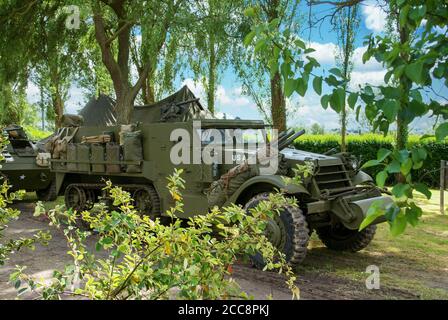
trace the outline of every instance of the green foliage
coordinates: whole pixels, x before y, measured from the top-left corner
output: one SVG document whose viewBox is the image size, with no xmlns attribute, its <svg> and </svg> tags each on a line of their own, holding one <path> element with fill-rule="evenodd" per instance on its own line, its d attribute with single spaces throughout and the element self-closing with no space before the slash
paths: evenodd
<svg viewBox="0 0 448 320">
<path fill-rule="evenodd" d="M 52 134 L 52 132 L 48 131 L 44 131 L 37 128 L 35 126 L 25 125 L 24 128 L 29 138 L 30 139 L 34 141 L 40 140 L 46 138 Z"/>
<path fill-rule="evenodd" d="M 428 155 L 425 160 L 418 169 L 413 170 L 417 181 L 434 187 L 438 186 L 440 180 L 439 175 L 440 160 L 448 159 L 448 142 L 438 142 L 433 138 L 421 140 L 419 136 L 409 136 L 409 148 L 416 148 L 417 152 L 424 152 L 422 146 Z M 365 134 L 361 135 L 351 135 L 347 136 L 347 151 L 356 156 L 363 164 L 373 159 L 375 164 L 380 164 L 376 161 L 378 150 L 382 149 L 392 150 L 394 147 L 394 137 L 390 135 L 386 137 L 379 134 Z M 299 149 L 317 153 L 324 153 L 334 148 L 340 150 L 340 135 L 335 135 L 327 134 L 325 135 L 303 135 L 294 142 L 294 147 Z M 385 168 L 378 166 L 372 166 L 362 169 L 374 178 Z M 401 164 L 395 161 L 390 161 L 388 169 L 390 173 L 396 173 L 400 172 Z M 395 175 L 388 175 L 387 180 L 387 184 L 393 184 L 395 181 Z M 418 154 L 414 153 L 415 160 L 417 160 Z"/>
<path fill-rule="evenodd" d="M 0 75 L 0 86 L 1 84 L 0 93 L 0 125 L 6 126 L 13 124 L 21 124 L 26 116 L 29 106 L 26 100 L 25 84 L 21 80 L 13 84 L 6 81 L 2 75 Z"/>
<path fill-rule="evenodd" d="M 247 213 L 240 207 L 235 205 L 222 209 L 214 208 L 206 215 L 192 217 L 187 222 L 176 219 L 176 213 L 184 211 L 181 192 L 185 182 L 181 177 L 182 170 L 176 170 L 174 174 L 168 178 L 168 188 L 174 200 L 174 206 L 166 212 L 172 223 L 162 224 L 159 218 L 153 220 L 146 216 L 141 216 L 135 211 L 129 193 L 108 183 L 105 189 L 111 196 L 115 210 L 110 211 L 103 205 L 99 205 L 90 212 L 86 211 L 79 213 L 57 207 L 47 212 L 52 224 L 63 231 L 70 249 L 68 253 L 73 257 L 73 264 L 66 267 L 64 271 L 55 271 L 53 281 L 49 284 L 41 283 L 24 273 L 24 267 L 18 267 L 11 277 L 13 283 L 19 281 L 26 284 L 22 292 L 29 290 L 37 292 L 42 299 L 59 299 L 66 295 L 82 296 L 91 299 L 216 299 L 243 298 L 247 297 L 238 287 L 231 277 L 232 265 L 239 256 L 260 252 L 267 262 L 266 269 L 275 269 L 286 275 L 286 283 L 295 297 L 299 293 L 294 284 L 295 277 L 290 267 L 285 263 L 284 256 L 273 247 L 265 236 L 264 231 L 267 219 L 274 216 L 283 205 L 296 205 L 293 200 L 285 198 L 282 194 L 272 194 L 269 201 L 264 202 Z M 104 258 L 99 258 L 88 250 L 86 243 L 92 237 L 92 232 L 79 230 L 75 225 L 80 218 L 96 233 L 96 249 Z M 40 204 L 35 214 L 41 214 L 46 211 Z M 62 224 L 63 219 L 67 225 Z"/>
<path fill-rule="evenodd" d="M 304 185 L 306 180 L 310 178 L 315 171 L 314 163 L 309 161 L 306 161 L 304 165 L 296 164 L 296 168 L 292 168 L 293 173 L 293 177 L 290 177 L 282 176 L 282 178 L 286 186 L 287 185 L 292 184 L 302 186 Z"/>
<path fill-rule="evenodd" d="M 21 200 L 25 193 L 24 191 L 13 192 L 15 193 L 9 192 L 9 185 L 0 174 L 0 240 L 3 236 L 3 233 L 6 229 L 8 224 L 12 221 L 18 219 L 20 211 L 10 207 L 13 201 Z M 36 242 L 45 245 L 51 238 L 50 233 L 40 231 L 31 238 L 10 239 L 4 242 L 0 243 L 0 266 L 4 265 L 10 254 L 24 248 L 34 249 Z M 0 151 L 3 150 L 5 143 L 4 137 L 0 134 Z M 2 153 L 0 152 L 0 164 L 4 159 Z M 1 170 L 1 163 L 0 168 Z"/>
<path fill-rule="evenodd" d="M 444 79 L 444 86 L 448 87 L 447 72 L 440 71 L 448 66 L 446 58 L 448 50 L 448 41 L 443 32 L 437 31 L 448 26 L 448 5 L 435 1 L 415 1 L 411 3 L 399 0 L 392 0 L 389 4 L 390 13 L 396 24 L 398 36 L 382 35 L 368 37 L 366 44 L 368 48 L 363 58 L 365 62 L 373 57 L 385 66 L 388 71 L 384 79 L 385 84 L 375 88 L 368 86 L 362 89 L 361 98 L 366 105 L 367 116 L 374 127 L 387 134 L 391 124 L 396 123 L 398 130 L 396 148 L 387 153 L 386 157 L 378 157 L 376 164 L 384 170 L 377 175 L 377 181 L 381 183 L 390 175 L 398 175 L 399 181 L 391 190 L 396 202 L 385 210 L 385 215 L 391 225 L 391 233 L 396 236 L 404 231 L 408 223 L 415 226 L 422 211 L 413 201 L 414 191 L 421 193 L 430 199 L 431 195 L 426 184 L 420 182 L 422 176 L 418 176 L 418 172 L 425 164 L 429 151 L 423 145 L 406 146 L 407 127 L 414 119 L 429 113 L 444 120 L 448 120 L 447 108 L 437 101 L 433 99 L 424 100 L 421 93 L 425 90 L 434 90 L 432 78 Z M 448 134 L 446 123 L 438 123 L 435 130 L 437 141 L 442 142 Z M 426 22 L 422 28 L 422 20 Z"/>
<path fill-rule="evenodd" d="M 312 124 L 310 128 L 310 134 L 315 135 L 323 135 L 325 133 L 325 129 L 324 126 L 320 125 L 320 124 L 316 122 Z"/>
<path fill-rule="evenodd" d="M 209 0 L 205 1 L 196 2 L 196 8 L 192 13 L 184 41 L 183 42 L 191 46 L 185 54 L 187 57 L 188 65 L 192 70 L 196 79 L 200 80 L 203 84 L 206 92 L 208 109 L 211 113 L 215 112 L 215 97 L 220 78 L 219 76 L 225 68 L 229 66 L 231 54 L 235 46 L 240 44 L 239 29 L 242 17 L 243 1 L 237 0 L 219 1 L 221 0 Z M 247 41 L 248 37 L 244 39 Z"/>
<path fill-rule="evenodd" d="M 309 54 L 303 42 L 298 38 L 300 24 L 298 13 L 300 1 L 280 1 L 252 1 L 246 2 L 249 7 L 244 11 L 245 19 L 241 22 L 242 42 L 243 46 L 236 46 L 232 60 L 238 75 L 242 82 L 243 93 L 251 96 L 260 112 L 268 123 L 279 126 L 288 116 L 296 111 L 286 109 L 285 98 L 296 92 L 301 95 L 308 89 L 308 83 L 299 77 L 285 77 L 284 74 L 290 75 L 296 70 L 305 70 L 308 75 L 313 67 L 317 65 L 317 61 L 313 58 L 308 56 L 295 64 L 291 64 L 292 54 L 297 50 Z M 283 51 L 281 47 L 290 48 L 289 52 Z"/>
<path fill-rule="evenodd" d="M 403 232 L 408 222 L 413 225 L 418 218 L 416 206 L 412 200 L 413 190 L 429 195 L 427 188 L 418 179 L 422 178 L 416 171 L 422 169 L 429 152 L 417 145 L 407 150 L 408 125 L 416 118 L 430 113 L 438 119 L 443 119 L 443 123 L 435 126 L 436 140 L 442 142 L 448 134 L 446 123 L 448 119 L 448 108 L 435 99 L 423 99 L 422 92 L 429 90 L 435 92 L 432 79 L 441 79 L 446 89 L 448 85 L 448 63 L 446 58 L 448 50 L 448 39 L 445 31 L 448 25 L 448 4 L 433 0 L 431 1 L 418 0 L 411 3 L 403 0 L 392 0 L 387 3 L 387 8 L 396 28 L 396 34 L 369 35 L 365 44 L 368 48 L 363 57 L 363 64 L 373 58 L 383 65 L 388 71 L 384 78 L 385 84 L 376 87 L 367 85 L 360 89 L 359 96 L 347 90 L 349 80 L 347 73 L 335 68 L 328 70 L 329 75 L 324 80 L 332 92 L 322 96 L 321 101 L 323 109 L 330 107 L 338 113 L 343 113 L 347 96 L 349 97 L 349 106 L 354 107 L 361 100 L 356 112 L 358 118 L 362 103 L 368 120 L 373 126 L 373 131 L 379 130 L 387 135 L 392 124 L 397 126 L 396 145 L 388 151 L 374 156 L 365 166 L 370 167 L 381 167 L 375 176 L 378 184 L 384 184 L 389 176 L 398 174 L 399 182 L 392 190 L 396 202 L 383 211 L 391 225 L 391 233 L 396 234 Z M 255 34 L 256 47 L 264 48 L 271 57 L 271 68 L 278 69 L 280 64 L 285 85 L 288 84 L 288 93 L 295 91 L 303 96 L 314 67 L 318 67 L 319 63 L 305 66 L 306 52 L 313 49 L 306 48 L 302 41 L 296 41 L 297 48 L 288 46 L 282 37 L 288 30 L 279 32 L 262 22 L 255 20 L 256 25 L 251 28 Z M 318 95 L 320 90 L 314 86 Z M 335 14 L 341 9 L 337 8 Z"/>
</svg>

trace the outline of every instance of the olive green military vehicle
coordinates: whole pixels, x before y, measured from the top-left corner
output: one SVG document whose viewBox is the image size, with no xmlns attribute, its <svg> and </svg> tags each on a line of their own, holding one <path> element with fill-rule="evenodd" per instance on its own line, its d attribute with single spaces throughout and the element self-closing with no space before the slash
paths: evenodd
<svg viewBox="0 0 448 320">
<path fill-rule="evenodd" d="M 213 119 L 185 86 L 181 91 L 153 105 L 134 107 L 134 124 L 126 126 L 103 125 L 90 119 L 85 119 L 90 125 L 67 127 L 58 132 L 59 140 L 68 142 L 65 152 L 55 155 L 51 161 L 51 171 L 55 174 L 57 193 L 65 196 L 66 205 L 77 210 L 88 208 L 101 197 L 105 178 L 131 192 L 138 210 L 153 217 L 162 216 L 174 203 L 166 187 L 167 177 L 173 173 L 174 168 L 183 168 L 186 185 L 184 192 L 184 212 L 179 214 L 179 218 L 187 218 L 194 214 L 205 214 L 215 205 L 222 207 L 232 203 L 238 204 L 248 209 L 268 198 L 269 193 L 282 188 L 288 196 L 297 198 L 299 208 L 286 207 L 279 216 L 268 223 L 267 233 L 271 241 L 286 254 L 287 260 L 292 264 L 299 264 L 305 257 L 310 234 L 315 230 L 325 245 L 330 249 L 357 251 L 367 246 L 374 236 L 376 225 L 372 225 L 361 231 L 357 231 L 370 205 L 376 201 L 385 207 L 391 200 L 374 185 L 371 177 L 358 169 L 355 161 L 348 154 L 322 155 L 294 149 L 287 147 L 303 133 L 290 130 L 278 136 L 278 169 L 271 174 L 261 174 L 262 164 L 248 164 L 249 155 L 257 151 L 256 143 L 269 141 L 264 121 Z M 312 164 L 312 175 L 299 184 L 287 183 L 283 176 L 293 176 L 297 164 Z M 231 161 L 194 161 L 194 154 L 203 154 L 213 146 L 223 146 L 220 157 Z M 225 135 L 238 129 L 244 131 L 248 138 L 242 145 L 229 145 Z M 190 159 L 191 164 L 173 159 L 173 151 L 183 141 L 187 147 L 180 153 L 174 152 L 183 159 Z M 96 115 L 112 118 L 113 109 L 96 108 Z M 223 140 L 206 138 L 211 129 L 223 135 Z M 262 258 L 255 255 L 253 259 L 256 265 L 263 265 Z M 200 143 L 189 143 L 196 138 Z"/>
<path fill-rule="evenodd" d="M 30 191 L 35 191 L 39 200 L 46 201 L 50 201 L 57 198 L 54 174 L 50 171 L 49 162 L 50 155 L 43 150 L 43 140 L 35 143 L 28 138 L 22 127 L 16 125 L 12 125 L 3 129 L 3 133 L 7 136 L 9 143 L 3 151 L 4 160 L 1 164 L 0 172 L 2 179 L 7 179 L 11 191 L 23 190 Z"/>
</svg>

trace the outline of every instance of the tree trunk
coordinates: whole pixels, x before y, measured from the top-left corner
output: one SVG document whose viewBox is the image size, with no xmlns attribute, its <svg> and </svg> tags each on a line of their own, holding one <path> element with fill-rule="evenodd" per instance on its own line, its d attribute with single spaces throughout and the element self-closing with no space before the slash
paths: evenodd
<svg viewBox="0 0 448 320">
<path fill-rule="evenodd" d="M 209 67 L 208 65 L 209 70 L 208 74 L 207 103 L 208 109 L 213 115 L 215 111 L 215 95 L 216 87 L 215 89 L 216 81 L 216 63 L 215 44 L 214 35 L 210 33 L 209 54 Z"/>
<path fill-rule="evenodd" d="M 151 68 L 151 69 L 149 72 L 145 82 L 146 82 L 144 86 L 146 91 L 146 98 L 145 103 L 147 104 L 151 104 L 155 102 L 155 96 L 154 79 L 155 73 L 153 68 Z"/>
<path fill-rule="evenodd" d="M 408 124 L 403 121 L 402 119 L 398 118 L 397 121 L 396 143 L 396 149 L 398 150 L 402 150 L 406 148 L 407 147 L 408 135 Z"/>
<path fill-rule="evenodd" d="M 286 130 L 286 113 L 284 93 L 283 94 L 281 77 L 279 72 L 276 72 L 274 76 L 270 79 L 271 91 L 271 112 L 273 123 L 274 128 L 279 130 L 279 132 Z"/>
<path fill-rule="evenodd" d="M 285 100 L 284 93 L 282 87 L 282 81 L 280 73 L 277 71 L 271 79 L 270 81 L 271 97 L 271 112 L 272 120 L 274 128 L 279 130 L 280 132 L 286 130 L 286 113 Z M 270 0 L 266 13 L 270 22 L 275 19 L 279 18 L 278 7 L 281 1 L 277 0 Z"/>
<path fill-rule="evenodd" d="M 155 102 L 155 92 L 153 80 L 153 76 L 154 75 L 150 74 L 147 79 L 147 99 L 146 103 L 149 104 L 151 104 Z"/>
<path fill-rule="evenodd" d="M 130 89 L 127 89 L 119 95 L 116 102 L 115 108 L 117 116 L 117 120 L 119 124 L 127 124 L 131 123 L 135 96 L 133 94 Z"/>
<path fill-rule="evenodd" d="M 346 107 L 344 103 L 341 113 L 341 152 L 347 152 L 346 138 L 347 132 L 347 118 Z"/>
<path fill-rule="evenodd" d="M 53 110 L 55 118 L 55 128 L 60 128 L 62 125 L 62 118 L 64 111 L 64 103 L 62 98 L 59 72 L 56 66 L 50 66 L 50 71 L 51 89 L 52 87 L 51 95 Z"/>
<path fill-rule="evenodd" d="M 129 66 L 130 48 L 130 35 L 133 24 L 128 16 L 127 8 L 126 4 L 131 1 L 117 0 L 112 1 L 103 1 L 103 3 L 113 9 L 118 21 L 117 27 L 115 31 L 116 37 L 107 35 L 105 22 L 101 8 L 100 1 L 92 1 L 93 19 L 95 30 L 95 36 L 101 50 L 102 56 L 102 60 L 112 79 L 117 101 L 115 107 L 118 123 L 123 124 L 128 124 L 132 119 L 133 107 L 135 98 L 140 90 L 145 84 L 149 73 L 154 71 L 153 66 L 158 64 L 148 61 L 143 64 L 137 81 L 133 87 L 130 82 Z M 166 36 L 172 15 L 167 15 L 164 21 L 164 31 Z M 118 51 L 116 58 L 112 48 L 112 43 L 116 38 L 118 41 Z M 147 91 L 147 98 L 150 99 L 154 95 L 153 91 Z M 172 9 L 174 13 L 178 10 L 179 1 Z M 159 43 L 159 50 L 164 45 L 165 37 Z"/>
<path fill-rule="evenodd" d="M 60 128 L 62 125 L 62 118 L 64 111 L 64 104 L 62 98 L 60 94 L 59 89 L 57 89 L 52 98 L 53 110 L 54 110 L 55 118 L 55 128 Z"/>
<path fill-rule="evenodd" d="M 345 38 L 345 44 L 343 58 L 343 74 L 345 79 L 349 80 L 350 66 L 350 57 L 353 49 L 353 45 L 351 36 L 352 30 L 352 26 L 351 7 L 348 7 L 348 12 L 347 16 L 348 18 L 344 36 Z M 347 132 L 347 108 L 345 100 L 341 112 L 341 152 L 347 152 L 346 138 Z M 348 85 L 344 85 L 344 90 L 346 91 Z"/>
<path fill-rule="evenodd" d="M 400 101 L 399 99 L 400 105 L 399 111 L 397 117 L 397 130 L 396 135 L 395 146 L 396 150 L 401 150 L 406 149 L 408 140 L 408 123 L 403 119 L 405 111 L 408 109 L 409 99 L 407 95 L 402 95 Z M 400 42 L 401 44 L 405 44 L 409 39 L 409 34 L 405 26 L 401 26 L 399 20 L 399 13 L 396 14 L 396 19 L 399 32 Z M 404 75 L 399 78 L 399 85 L 402 92 L 409 92 L 412 86 L 412 84 L 408 78 Z M 409 54 L 406 52 L 401 52 L 400 55 L 403 60 L 407 63 L 409 62 Z M 405 177 L 399 172 L 396 177 L 398 182 L 405 182 Z"/>
</svg>

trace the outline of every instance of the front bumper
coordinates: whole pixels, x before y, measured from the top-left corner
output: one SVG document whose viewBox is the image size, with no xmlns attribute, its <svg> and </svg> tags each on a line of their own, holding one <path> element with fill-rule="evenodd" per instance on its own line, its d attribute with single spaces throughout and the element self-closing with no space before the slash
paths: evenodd
<svg viewBox="0 0 448 320">
<path fill-rule="evenodd" d="M 379 201 L 381 202 L 380 208 L 385 208 L 394 201 L 388 196 L 379 195 L 371 197 L 361 198 L 359 196 L 352 196 L 340 197 L 330 200 L 322 200 L 310 203 L 307 206 L 307 213 L 309 214 L 327 212 L 335 215 L 348 229 L 357 230 L 367 214 L 368 210 L 373 203 Z M 374 224 L 387 221 L 384 216 L 378 218 L 373 222 Z"/>
</svg>

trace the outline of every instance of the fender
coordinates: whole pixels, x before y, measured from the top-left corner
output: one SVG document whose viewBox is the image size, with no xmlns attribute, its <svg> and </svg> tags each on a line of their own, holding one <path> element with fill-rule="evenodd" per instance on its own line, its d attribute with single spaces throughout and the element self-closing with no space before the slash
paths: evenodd
<svg viewBox="0 0 448 320">
<path fill-rule="evenodd" d="M 360 171 L 353 177 L 352 181 L 354 185 L 359 185 L 368 182 L 374 182 L 373 178 L 369 175 L 366 173 L 362 171 Z"/>
<path fill-rule="evenodd" d="M 229 198 L 224 205 L 225 206 L 231 203 L 236 203 L 239 197 L 249 188 L 258 184 L 269 184 L 274 188 L 283 189 L 288 194 L 296 194 L 300 193 L 309 195 L 308 191 L 303 185 L 291 184 L 286 185 L 281 176 L 277 175 L 259 175 L 261 176 L 256 176 L 249 179 L 242 184 Z"/>
<path fill-rule="evenodd" d="M 61 192 L 61 191 L 64 192 L 65 190 L 61 190 L 62 188 L 65 177 L 66 174 L 64 173 L 56 172 L 55 176 L 56 186 L 56 192 L 59 196 Z"/>
</svg>

